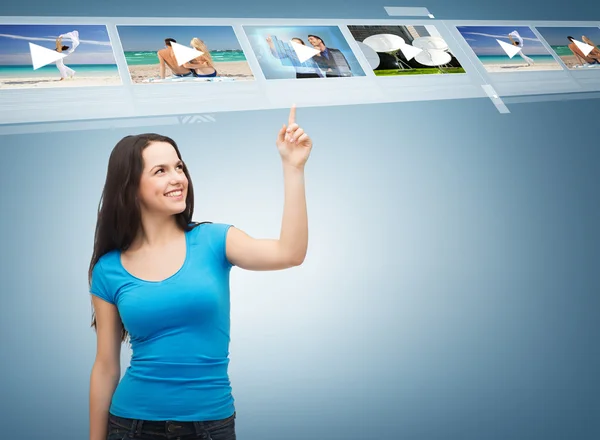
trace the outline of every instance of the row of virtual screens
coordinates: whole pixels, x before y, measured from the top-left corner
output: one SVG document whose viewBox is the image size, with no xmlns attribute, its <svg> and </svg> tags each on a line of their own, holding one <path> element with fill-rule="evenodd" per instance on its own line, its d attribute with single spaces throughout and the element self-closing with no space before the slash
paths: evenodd
<svg viewBox="0 0 600 440">
<path fill-rule="evenodd" d="M 248 61 L 248 52 L 242 49 L 241 38 L 246 39 L 244 46 L 250 47 L 265 80 L 362 77 L 367 65 L 377 77 L 437 74 L 441 75 L 466 73 L 447 42 L 442 38 L 434 25 L 347 25 L 344 30 L 338 26 L 242 26 L 245 36 L 240 37 L 232 26 L 162 26 L 146 25 L 116 26 L 117 42 L 110 38 L 107 25 L 0 24 L 0 89 L 40 88 L 86 86 L 114 86 L 123 84 L 115 53 L 123 53 L 131 84 L 146 84 L 237 81 L 254 80 L 257 75 Z M 537 34 L 528 26 L 461 26 L 457 29 L 486 71 L 491 73 L 564 70 L 600 70 L 600 50 L 593 41 L 600 41 L 600 27 L 536 27 Z M 351 35 L 354 41 L 350 44 L 344 34 Z"/>
</svg>

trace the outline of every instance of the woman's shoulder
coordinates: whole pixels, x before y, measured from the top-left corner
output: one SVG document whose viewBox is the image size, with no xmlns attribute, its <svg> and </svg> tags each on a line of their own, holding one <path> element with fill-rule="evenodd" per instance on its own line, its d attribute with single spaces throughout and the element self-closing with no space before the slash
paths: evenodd
<svg viewBox="0 0 600 440">
<path fill-rule="evenodd" d="M 205 239 L 211 240 L 215 238 L 215 237 L 219 238 L 226 234 L 228 230 L 231 225 L 226 223 L 213 222 L 209 221 L 205 221 L 201 222 L 194 222 L 190 224 L 191 230 L 188 232 L 194 241 Z"/>
<path fill-rule="evenodd" d="M 222 223 L 210 221 L 204 221 L 200 222 L 191 222 L 189 225 L 189 229 L 188 233 L 206 233 L 215 231 L 229 225 L 225 224 L 227 223 Z"/>
<path fill-rule="evenodd" d="M 98 258 L 96 265 L 105 269 L 115 265 L 119 263 L 120 254 L 119 250 L 112 250 L 107 252 Z"/>
</svg>

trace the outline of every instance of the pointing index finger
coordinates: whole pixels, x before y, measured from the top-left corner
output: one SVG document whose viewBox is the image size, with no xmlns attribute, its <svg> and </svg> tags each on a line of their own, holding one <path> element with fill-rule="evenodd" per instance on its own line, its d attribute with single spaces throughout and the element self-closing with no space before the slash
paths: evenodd
<svg viewBox="0 0 600 440">
<path fill-rule="evenodd" d="M 297 105 L 293 104 L 290 110 L 290 112 L 288 120 L 288 125 L 295 123 L 296 115 L 296 106 Z"/>
</svg>

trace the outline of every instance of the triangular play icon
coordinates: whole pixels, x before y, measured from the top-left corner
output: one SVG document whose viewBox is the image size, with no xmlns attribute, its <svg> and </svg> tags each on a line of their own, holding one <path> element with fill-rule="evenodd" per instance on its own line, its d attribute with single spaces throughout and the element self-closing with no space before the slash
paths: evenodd
<svg viewBox="0 0 600 440">
<path fill-rule="evenodd" d="M 297 55 L 300 62 L 304 62 L 316 55 L 320 53 L 320 51 L 311 47 L 306 46 L 295 42 L 294 41 L 290 41 L 292 47 L 295 51 Z"/>
<path fill-rule="evenodd" d="M 508 57 L 512 59 L 522 48 L 517 46 L 515 46 L 497 39 L 496 41 L 498 42 L 507 55 Z"/>
<path fill-rule="evenodd" d="M 180 66 L 204 54 L 202 52 L 197 50 L 197 49 L 185 46 L 175 42 L 171 42 L 171 46 L 179 67 Z"/>
<path fill-rule="evenodd" d="M 401 51 L 405 57 L 407 61 L 409 61 L 424 50 L 415 47 L 407 44 L 403 44 L 400 48 Z"/>
<path fill-rule="evenodd" d="M 573 41 L 578 48 L 583 52 L 584 56 L 587 56 L 594 48 L 594 46 L 592 46 L 583 42 L 573 39 Z"/>
<path fill-rule="evenodd" d="M 32 61 L 33 69 L 35 70 L 49 64 L 53 63 L 62 58 L 66 57 L 68 55 L 31 43 L 29 43 L 31 57 Z"/>
</svg>

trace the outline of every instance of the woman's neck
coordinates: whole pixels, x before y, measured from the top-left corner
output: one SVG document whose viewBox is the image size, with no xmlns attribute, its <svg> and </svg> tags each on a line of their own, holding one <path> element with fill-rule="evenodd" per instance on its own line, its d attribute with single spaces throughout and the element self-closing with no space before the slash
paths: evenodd
<svg viewBox="0 0 600 440">
<path fill-rule="evenodd" d="M 143 219 L 140 229 L 130 248 L 132 250 L 137 250 L 141 248 L 149 248 L 162 247 L 183 233 L 181 229 L 178 225 L 174 216 L 167 216 L 169 217 L 147 219 Z"/>
</svg>

